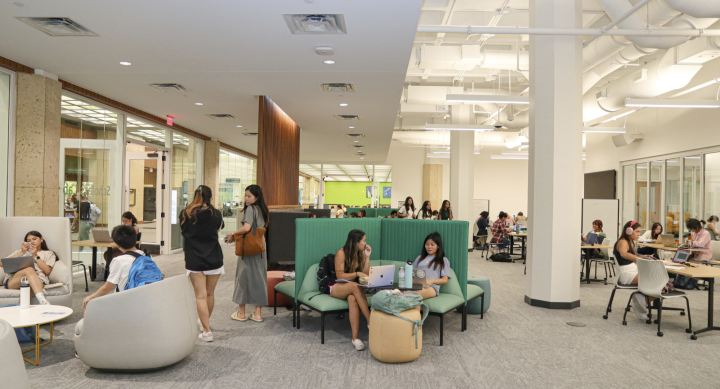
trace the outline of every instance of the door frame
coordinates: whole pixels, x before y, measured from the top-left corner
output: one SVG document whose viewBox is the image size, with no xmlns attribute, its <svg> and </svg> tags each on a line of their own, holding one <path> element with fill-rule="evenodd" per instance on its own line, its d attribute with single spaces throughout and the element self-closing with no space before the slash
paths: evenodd
<svg viewBox="0 0 720 389">
<path fill-rule="evenodd" d="M 129 188 L 130 172 L 129 168 L 130 160 L 149 160 L 157 158 L 158 164 L 158 170 L 162 169 L 161 174 L 157 174 L 156 190 L 156 224 L 157 228 L 156 235 L 156 241 L 160 249 L 160 254 L 170 254 L 169 236 L 170 230 L 167 224 L 168 219 L 167 214 L 167 206 L 169 202 L 166 195 L 170 192 L 165 189 L 169 187 L 171 166 L 168 161 L 172 161 L 172 152 L 169 148 L 131 139 L 126 139 L 126 144 L 134 144 L 154 149 L 158 153 L 158 157 L 149 157 L 150 152 L 146 151 L 140 152 L 129 152 L 125 151 L 124 163 L 125 173 L 123 176 L 123 197 L 122 204 L 125 211 L 129 210 Z"/>
</svg>

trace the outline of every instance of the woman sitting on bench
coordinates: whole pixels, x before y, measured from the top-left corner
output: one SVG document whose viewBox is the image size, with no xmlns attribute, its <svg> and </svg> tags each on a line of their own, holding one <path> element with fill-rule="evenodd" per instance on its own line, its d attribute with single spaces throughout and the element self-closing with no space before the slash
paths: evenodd
<svg viewBox="0 0 720 389">
<path fill-rule="evenodd" d="M 28 267 L 11 274 L 6 274 L 2 283 L 6 289 L 20 289 L 21 284 L 21 280 L 24 276 L 29 283 L 31 290 L 41 305 L 48 305 L 51 303 L 45 298 L 44 291 L 44 286 L 50 284 L 48 276 L 51 272 L 57 260 L 56 254 L 48 248 L 47 244 L 40 233 L 36 231 L 30 231 L 26 235 L 20 248 L 7 257 L 20 257 L 31 256 L 34 261 L 34 267 Z"/>
<path fill-rule="evenodd" d="M 359 277 L 368 277 L 369 269 L 369 260 L 372 250 L 370 246 L 366 244 L 366 235 L 363 231 L 355 229 L 350 232 L 344 247 L 338 250 L 335 255 L 335 266 L 336 278 L 351 281 L 347 283 L 336 283 L 330 286 L 330 295 L 335 298 L 347 300 L 349 307 L 349 317 L 352 333 L 352 343 L 358 351 L 364 350 L 365 346 L 358 336 L 360 322 L 359 317 L 361 311 L 369 324 L 370 318 L 370 313 L 366 296 L 362 287 L 356 282 Z"/>
<path fill-rule="evenodd" d="M 449 261 L 445 256 L 442 246 L 441 236 L 437 231 L 428 235 L 425 240 L 421 255 L 417 257 L 413 265 L 413 269 L 424 270 L 426 274 L 426 281 L 428 285 L 418 292 L 425 300 L 439 295 L 440 285 L 447 284 L 451 274 Z"/>
</svg>

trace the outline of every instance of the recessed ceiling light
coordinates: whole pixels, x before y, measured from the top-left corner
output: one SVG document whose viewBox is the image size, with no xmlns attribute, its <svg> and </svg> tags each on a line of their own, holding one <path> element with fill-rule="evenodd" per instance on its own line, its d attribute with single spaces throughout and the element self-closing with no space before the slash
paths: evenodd
<svg viewBox="0 0 720 389">
<path fill-rule="evenodd" d="M 326 60 L 322 62 L 325 64 L 335 64 L 336 62 L 332 60 Z"/>
<path fill-rule="evenodd" d="M 359 143 L 359 141 L 357 140 L 353 141 L 356 143 Z"/>
<path fill-rule="evenodd" d="M 356 128 L 353 126 L 348 127 L 351 129 L 352 129 Z"/>
<path fill-rule="evenodd" d="M 240 125 L 235 126 L 238 128 L 242 128 L 244 126 Z"/>
<path fill-rule="evenodd" d="M 340 106 L 344 107 L 349 105 L 346 103 L 340 103 Z"/>
<path fill-rule="evenodd" d="M 124 62 L 120 62 L 120 65 L 126 66 L 130 66 L 131 64 L 132 63 L 128 62 L 122 61 Z"/>
<path fill-rule="evenodd" d="M 360 159 L 364 159 L 364 157 L 360 157 Z"/>
<path fill-rule="evenodd" d="M 204 104 L 202 103 L 199 102 L 195 103 L 195 105 L 201 106 Z"/>
</svg>

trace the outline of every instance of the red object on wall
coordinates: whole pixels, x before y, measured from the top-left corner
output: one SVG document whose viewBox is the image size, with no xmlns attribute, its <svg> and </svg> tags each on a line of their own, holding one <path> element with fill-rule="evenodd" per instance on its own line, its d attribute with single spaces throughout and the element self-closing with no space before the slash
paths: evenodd
<svg viewBox="0 0 720 389">
<path fill-rule="evenodd" d="M 274 287 L 281 282 L 285 282 L 283 274 L 290 272 L 286 271 L 267 271 L 267 283 L 268 299 L 268 303 L 270 307 L 274 306 Z M 279 293 L 278 292 L 277 299 L 277 306 L 293 306 L 293 299 Z"/>
<path fill-rule="evenodd" d="M 172 126 L 173 126 L 173 117 L 171 116 L 167 116 L 167 125 Z"/>
</svg>

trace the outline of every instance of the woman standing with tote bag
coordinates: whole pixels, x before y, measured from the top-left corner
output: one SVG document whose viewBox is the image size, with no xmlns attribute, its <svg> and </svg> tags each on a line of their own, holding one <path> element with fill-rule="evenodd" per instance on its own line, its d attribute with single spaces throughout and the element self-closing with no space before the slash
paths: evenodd
<svg viewBox="0 0 720 389">
<path fill-rule="evenodd" d="M 231 315 L 232 320 L 245 321 L 249 319 L 256 322 L 262 322 L 261 307 L 268 304 L 267 285 L 267 264 L 266 253 L 264 250 L 261 254 L 240 256 L 238 258 L 233 298 L 233 302 L 239 305 L 239 309 Z M 235 242 L 235 235 L 242 235 L 252 231 L 253 227 L 266 228 L 269 220 L 269 210 L 264 199 L 261 187 L 257 185 L 249 185 L 245 191 L 245 199 L 244 216 L 241 222 L 241 228 L 234 233 L 228 235 L 228 243 Z M 246 317 L 245 304 L 255 305 L 255 312 Z M 267 246 L 263 236 L 263 247 Z"/>
<path fill-rule="evenodd" d="M 198 337 L 202 340 L 208 342 L 213 341 L 213 335 L 208 323 L 214 307 L 214 292 L 220 276 L 225 273 L 222 250 L 219 243 L 219 230 L 225 227 L 221 213 L 211 205 L 212 193 L 210 188 L 201 184 L 195 191 L 193 200 L 181 213 L 179 219 L 184 240 L 183 245 L 187 273 L 193 286 L 196 298 L 199 328 L 202 332 Z"/>
</svg>

